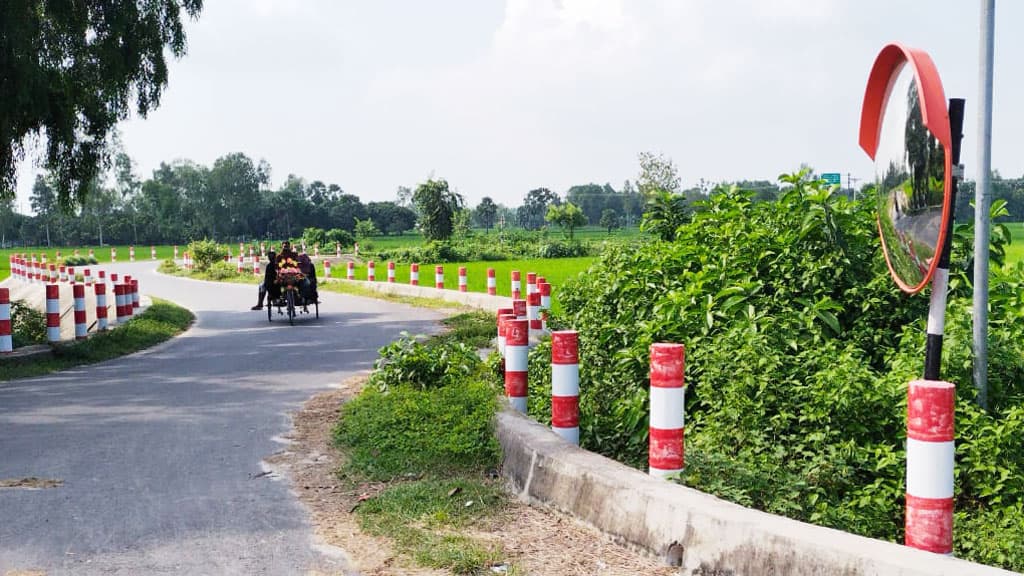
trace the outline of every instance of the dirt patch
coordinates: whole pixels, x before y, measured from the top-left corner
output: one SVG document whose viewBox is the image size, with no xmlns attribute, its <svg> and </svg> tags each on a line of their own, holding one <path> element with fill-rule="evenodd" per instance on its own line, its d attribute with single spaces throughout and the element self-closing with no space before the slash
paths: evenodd
<svg viewBox="0 0 1024 576">
<path fill-rule="evenodd" d="M 367 576 L 414 575 L 444 575 L 450 572 L 414 567 L 408 559 L 398 555 L 387 539 L 362 534 L 353 512 L 360 502 L 372 497 L 384 488 L 384 484 L 357 484 L 338 478 L 335 472 L 342 463 L 342 456 L 330 443 L 331 431 L 337 420 L 342 403 L 359 392 L 365 380 L 365 375 L 349 379 L 337 389 L 312 397 L 294 417 L 294 428 L 288 439 L 294 442 L 288 449 L 267 459 L 272 468 L 287 475 L 300 499 L 309 508 L 317 536 L 323 543 L 344 550 L 353 568 Z M 506 512 L 469 535 L 479 539 L 500 543 L 506 552 L 508 563 L 515 566 L 517 574 L 528 574 L 537 576 L 628 575 L 638 574 L 666 576 L 679 572 L 653 558 L 633 551 L 613 542 L 610 538 L 564 514 L 552 510 L 527 505 L 513 499 Z M 493 572 L 501 573 L 498 566 Z"/>
<path fill-rule="evenodd" d="M 56 488 L 63 485 L 63 480 L 55 479 L 46 479 L 34 477 L 22 478 L 0 479 L 0 489 L 6 488 L 21 489 L 39 489 Z"/>
</svg>

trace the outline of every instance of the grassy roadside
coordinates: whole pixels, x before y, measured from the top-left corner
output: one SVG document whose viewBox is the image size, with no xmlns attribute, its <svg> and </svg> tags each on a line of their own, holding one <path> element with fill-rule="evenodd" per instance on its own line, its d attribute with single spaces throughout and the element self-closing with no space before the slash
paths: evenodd
<svg viewBox="0 0 1024 576">
<path fill-rule="evenodd" d="M 507 561 L 501 542 L 475 537 L 476 529 L 494 523 L 509 506 L 496 473 L 500 451 L 492 429 L 500 386 L 491 369 L 477 357 L 474 346 L 493 330 L 490 314 L 475 312 L 454 316 L 445 321 L 449 331 L 422 342 L 408 336 L 382 349 L 377 368 L 360 394 L 344 405 L 332 436 L 345 461 L 338 474 L 342 481 L 355 485 L 376 484 L 380 488 L 356 507 L 355 512 L 362 531 L 390 539 L 398 552 L 422 567 L 448 569 L 457 574 L 477 574 L 499 565 L 509 575 L 519 571 Z"/>
<path fill-rule="evenodd" d="M 84 341 L 57 345 L 53 349 L 53 356 L 27 359 L 0 359 L 0 381 L 43 375 L 82 365 L 95 363 L 119 357 L 148 348 L 167 340 L 189 328 L 195 317 L 190 311 L 164 300 L 153 298 L 153 305 L 123 325 L 109 331 L 97 334 Z"/>
</svg>

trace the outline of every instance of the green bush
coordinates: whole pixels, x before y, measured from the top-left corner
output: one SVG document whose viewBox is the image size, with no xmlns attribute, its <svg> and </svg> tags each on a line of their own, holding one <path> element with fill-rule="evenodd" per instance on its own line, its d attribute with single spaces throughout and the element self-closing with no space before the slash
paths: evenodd
<svg viewBox="0 0 1024 576">
<path fill-rule="evenodd" d="M 221 261 L 217 261 L 208 266 L 205 272 L 206 277 L 211 280 L 218 281 L 238 277 L 237 264 Z"/>
<path fill-rule="evenodd" d="M 548 243 L 542 244 L 537 248 L 537 257 L 544 258 L 562 258 L 587 256 L 591 254 L 591 251 L 587 245 L 579 242 L 567 242 L 556 241 Z"/>
<path fill-rule="evenodd" d="M 340 422 L 334 433 L 335 440 L 349 449 L 351 468 L 372 478 L 383 479 L 407 473 L 431 474 L 443 471 L 474 470 L 496 466 L 499 448 L 493 433 L 493 420 L 497 405 L 495 389 L 486 382 L 468 380 L 461 383 L 427 389 L 399 386 L 382 391 L 374 386 L 367 387 L 358 397 L 343 406 Z"/>
<path fill-rule="evenodd" d="M 64 258 L 62 263 L 66 266 L 70 266 L 74 267 L 77 266 L 94 265 L 98 264 L 98 260 L 94 257 L 84 256 L 76 256 L 72 255 Z"/>
<path fill-rule="evenodd" d="M 167 259 L 160 262 L 158 267 L 158 271 L 165 274 L 178 274 L 180 271 L 180 269 L 176 262 L 172 259 Z"/>
<path fill-rule="evenodd" d="M 327 233 L 322 229 L 314 227 L 304 228 L 302 240 L 306 245 L 310 253 L 312 253 L 314 247 L 319 245 L 322 251 L 326 250 L 327 244 Z"/>
<path fill-rule="evenodd" d="M 14 348 L 36 344 L 46 343 L 46 318 L 45 314 L 27 305 L 24 301 L 17 300 L 10 303 L 11 313 L 11 320 L 12 340 Z"/>
<path fill-rule="evenodd" d="M 679 226 L 674 242 L 653 240 L 607 247 L 595 266 L 560 291 L 561 321 L 580 332 L 581 378 L 581 445 L 637 467 L 645 467 L 647 455 L 648 349 L 652 342 L 680 342 L 686 344 L 687 469 L 679 481 L 749 506 L 877 538 L 902 540 L 906 382 L 919 377 L 923 368 L 927 297 L 902 295 L 890 279 L 876 237 L 873 197 L 855 203 L 801 174 L 782 177 L 787 188 L 775 202 L 756 202 L 754 193 L 733 188 L 716 190 L 707 201 L 697 203 L 691 221 Z M 942 373 L 958 390 L 956 475 L 958 556 L 1024 569 L 1024 533 L 1013 519 L 1024 493 L 1024 343 L 1024 266 L 994 270 L 990 284 L 989 413 L 973 405 L 970 297 L 962 283 L 949 299 Z M 993 521 L 983 537 L 960 530 L 959 525 L 977 526 L 983 517 Z M 531 374 L 546 372 L 548 359 L 531 355 Z M 539 376 L 531 379 L 531 389 L 538 391 L 547 384 Z"/>
<path fill-rule="evenodd" d="M 329 230 L 326 234 L 326 239 L 330 249 L 333 249 L 335 244 L 340 244 L 343 249 L 353 246 L 355 240 L 351 233 L 343 229 L 336 228 Z"/>
<path fill-rule="evenodd" d="M 191 242 L 187 249 L 193 261 L 195 271 L 204 272 L 217 262 L 222 262 L 226 252 L 224 248 L 212 240 L 205 239 Z"/>
<path fill-rule="evenodd" d="M 375 364 L 375 370 L 369 380 L 369 384 L 383 391 L 402 386 L 406 386 L 421 390 L 443 387 L 464 381 L 479 371 L 482 363 L 475 350 L 459 342 L 448 342 L 429 346 L 404 331 L 399 339 L 380 349 L 380 356 Z"/>
</svg>

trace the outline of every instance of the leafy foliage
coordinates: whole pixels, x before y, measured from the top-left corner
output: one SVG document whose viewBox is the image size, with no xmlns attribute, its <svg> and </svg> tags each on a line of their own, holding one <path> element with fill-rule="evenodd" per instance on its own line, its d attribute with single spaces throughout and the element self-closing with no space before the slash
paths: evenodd
<svg viewBox="0 0 1024 576">
<path fill-rule="evenodd" d="M 196 270 L 201 272 L 205 272 L 214 264 L 221 261 L 223 259 L 225 252 L 221 246 L 212 240 L 205 239 L 192 242 L 188 247 L 187 251 L 192 259 Z"/>
<path fill-rule="evenodd" d="M 462 208 L 463 202 L 462 196 L 450 190 L 447 180 L 430 180 L 418 186 L 413 195 L 413 200 L 417 207 L 420 219 L 419 226 L 426 240 L 447 240 L 452 236 L 454 229 L 454 216 L 457 211 Z"/>
<path fill-rule="evenodd" d="M 559 205 L 553 205 L 549 206 L 545 219 L 548 221 L 561 227 L 571 243 L 573 237 L 574 229 L 586 225 L 587 219 L 583 212 L 574 204 L 569 202 Z"/>
<path fill-rule="evenodd" d="M 20 300 L 16 300 L 10 303 L 11 333 L 14 348 L 46 342 L 46 317 L 44 313 L 39 311 Z"/>
<path fill-rule="evenodd" d="M 429 346 L 404 331 L 401 337 L 380 350 L 380 356 L 375 364 L 375 370 L 368 383 L 382 391 L 405 385 L 420 390 L 442 387 L 457 383 L 467 378 L 479 369 L 481 362 L 474 349 L 459 342 L 448 342 L 439 345 Z"/>
<path fill-rule="evenodd" d="M 802 172 L 782 177 L 783 188 L 776 202 L 757 202 L 753 191 L 719 189 L 697 205 L 691 222 L 678 227 L 675 241 L 608 247 L 599 262 L 560 293 L 564 322 L 581 333 L 581 445 L 638 467 L 646 465 L 648 348 L 655 341 L 683 342 L 687 348 L 687 469 L 680 481 L 742 504 L 865 535 L 892 540 L 902 539 L 906 382 L 920 377 L 924 355 L 926 298 L 902 295 L 890 280 L 875 235 L 873 198 L 854 203 Z M 979 535 L 957 530 L 957 554 L 1020 570 L 1024 565 L 1024 534 L 1014 516 L 1024 494 L 1024 449 L 1018 440 L 1024 427 L 1024 266 L 995 271 L 991 282 L 990 413 L 972 404 L 970 301 L 954 292 L 948 309 L 943 377 L 958 386 L 956 487 L 958 522 L 972 526 L 991 519 Z"/>
</svg>

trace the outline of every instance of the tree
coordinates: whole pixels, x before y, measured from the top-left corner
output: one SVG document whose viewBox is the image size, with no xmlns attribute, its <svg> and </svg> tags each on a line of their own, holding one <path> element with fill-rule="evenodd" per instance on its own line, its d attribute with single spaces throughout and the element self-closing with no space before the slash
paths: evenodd
<svg viewBox="0 0 1024 576">
<path fill-rule="evenodd" d="M 51 246 L 50 226 L 52 218 L 57 215 L 58 207 L 58 202 L 57 195 L 44 176 L 40 174 L 36 176 L 35 182 L 33 186 L 30 198 L 30 205 L 32 210 L 37 216 L 43 220 L 46 233 L 46 243 L 47 247 Z"/>
<path fill-rule="evenodd" d="M 519 224 L 524 228 L 530 230 L 535 230 L 540 228 L 543 224 L 550 205 L 556 205 L 560 204 L 560 200 L 558 196 L 547 188 L 538 188 L 528 192 L 525 198 L 524 203 L 518 210 L 518 214 Z"/>
<path fill-rule="evenodd" d="M 363 220 L 357 219 L 355 226 L 355 236 L 360 239 L 364 239 L 379 235 L 380 231 L 371 219 L 367 219 Z"/>
<path fill-rule="evenodd" d="M 647 202 L 647 209 L 644 214 L 640 227 L 642 231 L 656 234 L 662 241 L 673 241 L 676 237 L 679 227 L 689 221 L 690 215 L 689 207 L 683 195 L 664 191 L 660 191 L 653 194 Z"/>
<path fill-rule="evenodd" d="M 567 235 L 569 240 L 572 241 L 574 228 L 586 225 L 587 219 L 583 212 L 575 205 L 569 201 L 561 205 L 551 205 L 548 209 L 545 219 L 550 222 L 560 226 Z"/>
<path fill-rule="evenodd" d="M 461 209 L 463 202 L 461 195 L 450 190 L 447 181 L 442 179 L 436 180 L 431 179 L 417 187 L 413 196 L 413 200 L 418 209 L 420 217 L 419 226 L 427 240 L 447 240 L 453 235 L 454 215 L 457 210 Z"/>
<path fill-rule="evenodd" d="M 607 229 L 608 233 L 611 234 L 612 230 L 620 228 L 620 221 L 618 213 L 612 209 L 605 209 L 602 213 L 599 224 L 603 228 Z"/>
<path fill-rule="evenodd" d="M 203 0 L 82 0 L 74 2 L 46 2 L 38 0 L 11 0 L 0 5 L 0 112 L 0 197 L 9 198 L 15 195 L 17 163 L 25 156 L 24 142 L 45 135 L 46 144 L 43 165 L 52 175 L 59 205 L 67 209 L 85 199 L 89 187 L 109 161 L 109 137 L 117 122 L 127 117 L 133 107 L 143 117 L 158 105 L 169 74 L 164 51 L 177 58 L 185 54 L 186 42 L 181 12 L 195 18 L 201 10 Z"/>
<path fill-rule="evenodd" d="M 381 233 L 388 234 L 400 234 L 415 227 L 416 215 L 411 209 L 398 206 L 395 202 L 371 202 L 366 205 L 366 213 Z"/>
<path fill-rule="evenodd" d="M 453 237 L 459 242 L 465 242 L 471 235 L 472 230 L 471 225 L 471 211 L 467 209 L 458 209 L 453 216 Z"/>
<path fill-rule="evenodd" d="M 497 206 L 490 197 L 484 197 L 477 206 L 473 214 L 477 224 L 487 230 L 492 229 L 495 223 L 497 212 Z"/>
<path fill-rule="evenodd" d="M 680 188 L 680 180 L 678 176 L 677 169 L 671 159 L 667 158 L 662 154 L 655 155 L 649 152 L 640 152 L 639 159 L 641 171 L 637 181 L 637 188 L 639 192 L 646 200 L 661 192 L 678 193 Z"/>
</svg>

